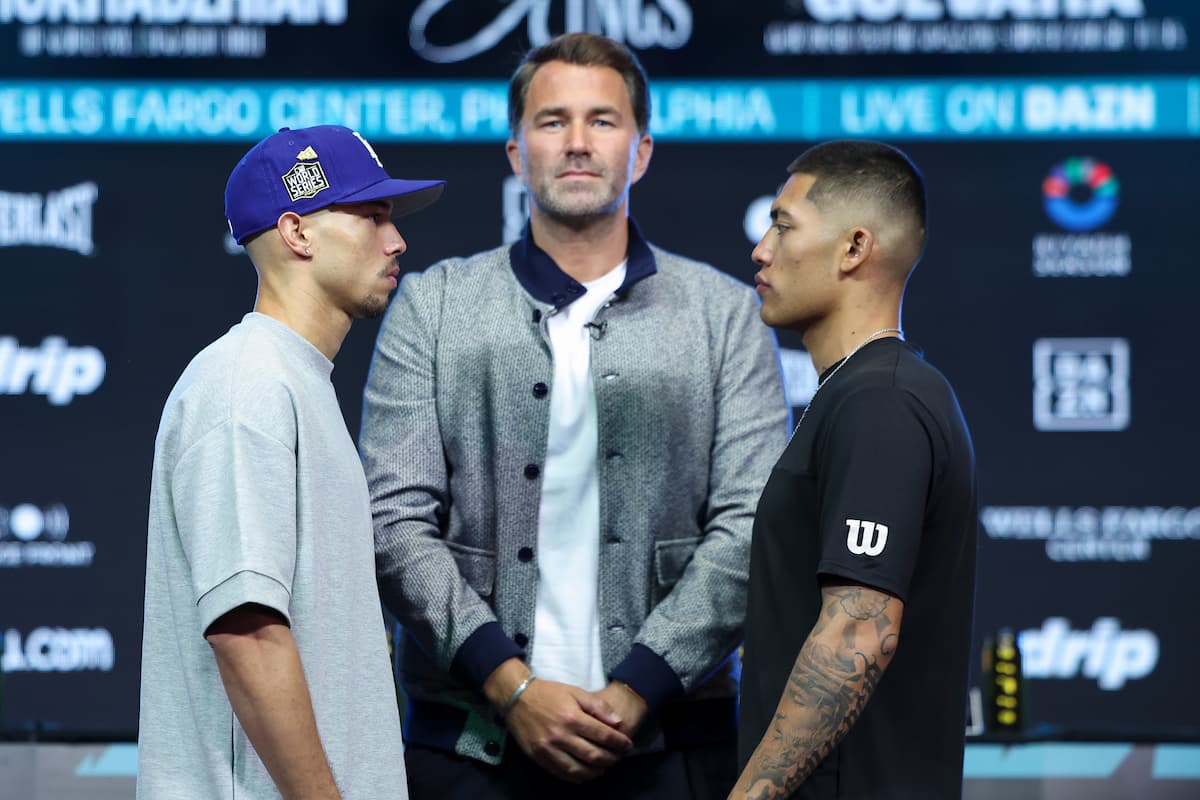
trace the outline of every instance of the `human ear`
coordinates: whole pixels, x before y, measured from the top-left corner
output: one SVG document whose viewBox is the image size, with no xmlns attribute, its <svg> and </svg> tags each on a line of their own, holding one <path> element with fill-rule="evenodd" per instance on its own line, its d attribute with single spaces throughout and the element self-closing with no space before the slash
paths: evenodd
<svg viewBox="0 0 1200 800">
<path fill-rule="evenodd" d="M 512 138 L 507 141 L 505 146 L 506 152 L 513 174 L 518 178 L 522 177 L 521 160 L 520 145 L 516 139 Z"/>
<path fill-rule="evenodd" d="M 298 257 L 307 257 L 311 256 L 312 239 L 302 217 L 293 212 L 284 212 L 277 221 L 276 228 L 285 247 Z"/>
<path fill-rule="evenodd" d="M 631 183 L 635 183 L 640 180 L 648 168 L 653 150 L 653 141 L 651 136 L 647 133 L 641 135 L 635 149 L 633 167 L 633 171 Z"/>
<path fill-rule="evenodd" d="M 872 231 L 863 227 L 856 227 L 847 232 L 846 246 L 843 256 L 841 268 L 843 272 L 851 272 L 856 269 L 867 260 L 873 251 L 876 241 Z"/>
</svg>

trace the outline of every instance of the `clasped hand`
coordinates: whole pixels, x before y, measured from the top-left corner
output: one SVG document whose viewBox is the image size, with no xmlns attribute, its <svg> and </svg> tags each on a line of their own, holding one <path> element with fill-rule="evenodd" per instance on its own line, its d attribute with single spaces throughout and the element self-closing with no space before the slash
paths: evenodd
<svg viewBox="0 0 1200 800">
<path fill-rule="evenodd" d="M 558 778 L 577 783 L 597 778 L 633 747 L 632 737 L 646 713 L 646 704 L 626 687 L 613 683 L 596 692 L 589 692 L 573 685 L 539 679 L 532 682 L 507 715 L 507 727 L 523 751 L 539 765 Z"/>
</svg>

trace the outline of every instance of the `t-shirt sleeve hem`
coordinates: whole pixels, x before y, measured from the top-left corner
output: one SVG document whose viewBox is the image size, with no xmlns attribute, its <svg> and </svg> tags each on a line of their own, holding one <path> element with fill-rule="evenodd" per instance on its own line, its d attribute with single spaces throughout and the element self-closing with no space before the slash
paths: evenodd
<svg viewBox="0 0 1200 800">
<path fill-rule="evenodd" d="M 280 613 L 290 626 L 290 593 L 282 583 L 267 575 L 255 571 L 245 570 L 233 575 L 215 586 L 202 595 L 197 603 L 203 633 L 221 616 L 240 606 L 252 603 L 268 607 Z"/>
<path fill-rule="evenodd" d="M 882 591 L 895 596 L 903 602 L 907 602 L 906 597 L 906 587 L 901 587 L 899 583 L 882 574 L 864 574 L 862 570 L 850 566 L 826 559 L 819 562 L 817 569 L 818 575 L 834 577 Z"/>
</svg>

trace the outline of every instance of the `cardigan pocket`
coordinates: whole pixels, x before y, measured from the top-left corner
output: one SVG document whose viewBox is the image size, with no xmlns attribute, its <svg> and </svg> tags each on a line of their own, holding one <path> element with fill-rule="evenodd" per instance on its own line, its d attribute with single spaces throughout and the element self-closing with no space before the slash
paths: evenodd
<svg viewBox="0 0 1200 800">
<path fill-rule="evenodd" d="M 491 552 L 445 540 L 445 544 L 453 556 L 460 573 L 474 591 L 483 598 L 490 597 L 493 593 L 495 574 L 495 555 Z"/>
<path fill-rule="evenodd" d="M 703 540 L 703 536 L 654 542 L 654 562 L 656 579 L 659 590 L 663 594 L 670 590 L 682 576 L 696 549 Z"/>
</svg>

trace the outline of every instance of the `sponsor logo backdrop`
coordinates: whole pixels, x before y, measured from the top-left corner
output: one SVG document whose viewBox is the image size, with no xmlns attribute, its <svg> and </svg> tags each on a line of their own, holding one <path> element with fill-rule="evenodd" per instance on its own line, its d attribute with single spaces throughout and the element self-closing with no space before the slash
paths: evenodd
<svg viewBox="0 0 1200 800">
<path fill-rule="evenodd" d="M 1200 540 L 1200 499 L 1192 467 L 1200 441 L 1190 405 L 1200 382 L 1189 358 L 1194 300 L 1200 286 L 1189 248 L 1200 169 L 1194 153 L 1200 130 L 1200 7 L 1188 2 L 1101 0 L 1053 3 L 916 0 L 779 0 L 730 11 L 684 1 L 520 0 L 486 5 L 448 0 L 147 4 L 109 0 L 72 4 L 0 0 L 0 131 L 5 157 L 0 179 L 0 601 L 5 729 L 128 736 L 135 734 L 149 473 L 158 416 L 171 385 L 192 355 L 237 321 L 254 302 L 253 268 L 226 233 L 221 197 L 227 172 L 253 140 L 282 123 L 346 122 L 363 130 L 388 168 L 410 177 L 447 177 L 450 185 L 438 206 L 399 225 L 410 245 L 400 264 L 410 271 L 518 236 L 527 204 L 503 157 L 505 78 L 523 47 L 568 28 L 604 31 L 635 46 L 655 81 L 657 148 L 650 171 L 633 193 L 633 211 L 652 240 L 751 281 L 749 253 L 789 160 L 818 137 L 865 136 L 900 142 L 925 170 L 931 197 L 931 245 L 910 286 L 904 327 L 956 386 L 976 440 L 983 505 L 976 631 L 1016 630 L 1025 649 L 1030 721 L 1067 732 L 1127 737 L 1195 735 L 1200 701 L 1185 691 L 1198 649 L 1188 621 L 1200 598 L 1193 572 Z M 376 324 L 355 325 L 333 372 L 349 428 L 355 434 Z M 799 411 L 817 380 L 796 336 L 780 336 L 789 397 Z"/>
</svg>

